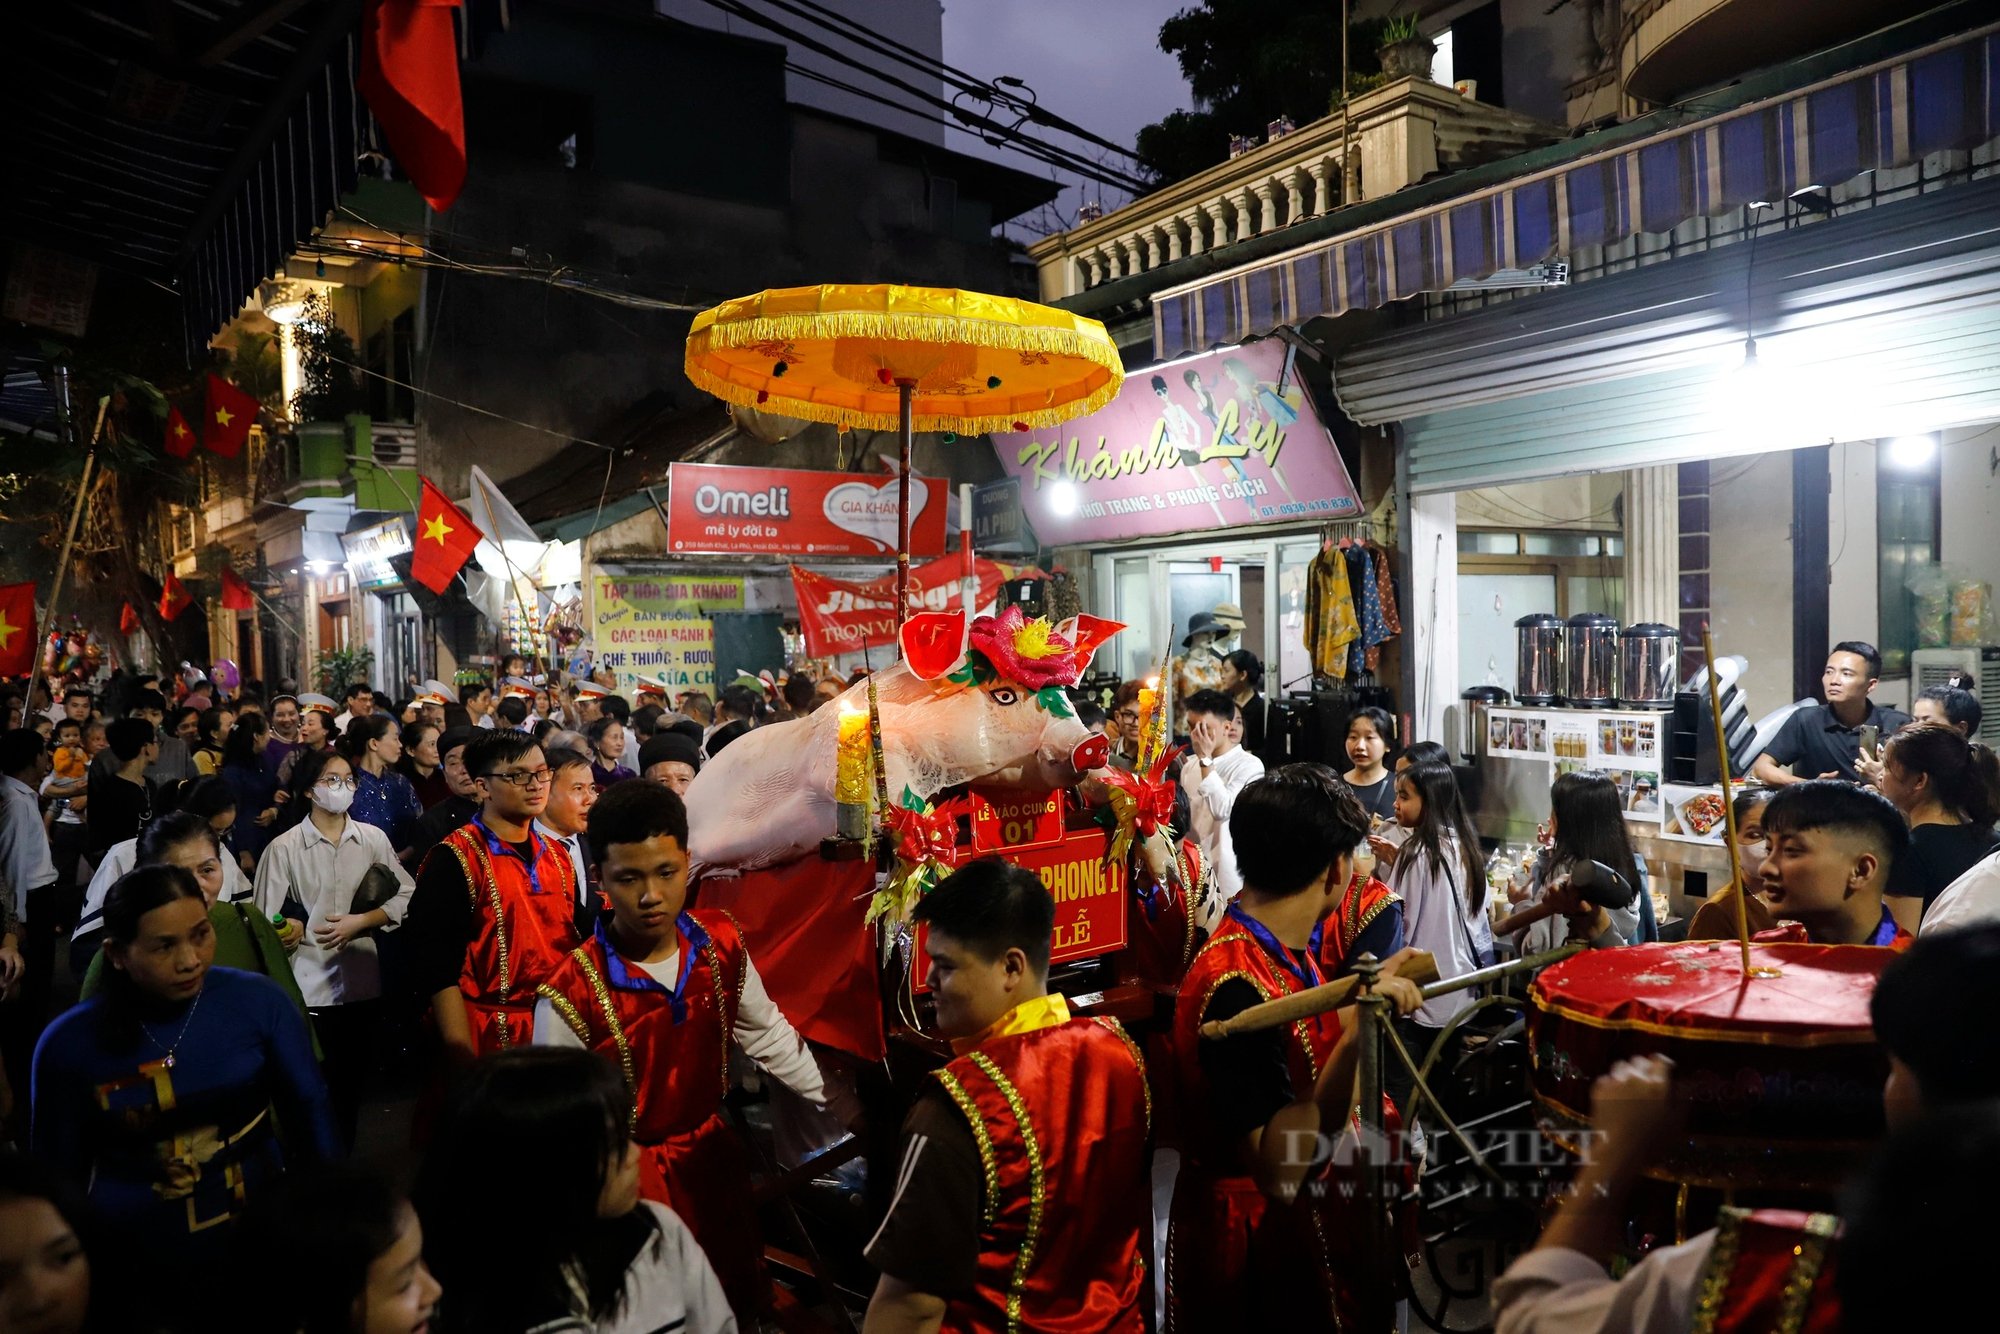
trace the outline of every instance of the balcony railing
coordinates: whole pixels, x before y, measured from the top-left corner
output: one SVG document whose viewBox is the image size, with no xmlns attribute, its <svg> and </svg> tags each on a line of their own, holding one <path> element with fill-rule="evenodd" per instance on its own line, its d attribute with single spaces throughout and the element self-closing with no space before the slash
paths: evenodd
<svg viewBox="0 0 2000 1334">
<path fill-rule="evenodd" d="M 1343 174 L 1352 179 L 1354 201 L 1390 194 L 1439 171 L 1457 171 L 1563 138 L 1563 128 L 1491 106 L 1421 78 L 1405 78 L 1351 100 L 1347 108 L 1247 150 L 1204 171 L 1034 244 L 1028 251 L 1037 264 L 1041 299 L 1059 300 L 1111 280 L 1146 273 L 1189 256 L 1218 250 L 1328 212 L 1343 202 Z M 1342 172 L 1351 157 L 1356 170 Z"/>
</svg>

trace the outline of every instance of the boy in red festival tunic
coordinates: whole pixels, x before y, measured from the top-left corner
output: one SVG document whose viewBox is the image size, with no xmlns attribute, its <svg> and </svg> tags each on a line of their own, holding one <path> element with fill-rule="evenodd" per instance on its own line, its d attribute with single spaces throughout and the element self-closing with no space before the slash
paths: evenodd
<svg viewBox="0 0 2000 1334">
<path fill-rule="evenodd" d="M 723 911 L 687 909 L 687 813 L 679 797 L 662 785 L 633 782 L 610 786 L 588 812 L 586 836 L 609 913 L 539 986 L 534 1039 L 539 1044 L 580 1046 L 598 1052 L 620 1070 L 633 1096 L 633 1136 L 640 1147 L 640 1196 L 670 1206 L 688 1225 L 710 1260 L 739 1319 L 750 1328 L 770 1298 L 747 1155 L 722 1115 L 732 1041 L 771 1075 L 816 1105 L 828 1103 L 827 1086 L 813 1052 L 768 997 L 733 918 Z"/>
<path fill-rule="evenodd" d="M 1236 799 L 1229 826 L 1244 887 L 1189 968 L 1177 1001 L 1173 1037 L 1185 1159 L 1175 1188 L 1169 1241 L 1167 1330 L 1188 1334 L 1227 1329 L 1386 1329 L 1392 1325 L 1396 1295 L 1387 1267 L 1395 1258 L 1360 1256 L 1351 1240 L 1355 1226 L 1336 1189 L 1314 1189 L 1322 1137 L 1343 1133 L 1356 1103 L 1357 1029 L 1333 1012 L 1288 1025 L 1211 1040 L 1200 1037 L 1200 1026 L 1325 981 L 1314 935 L 1350 890 L 1354 850 L 1367 836 L 1370 821 L 1352 792 L 1324 765 L 1291 763 L 1246 786 Z M 1404 954 L 1386 959 L 1380 990 L 1403 1015 L 1422 1002 L 1417 986 L 1394 973 Z"/>
<path fill-rule="evenodd" d="M 531 827 L 548 803 L 552 776 L 540 747 L 526 734 L 509 730 L 478 731 L 465 747 L 465 766 L 481 799 L 481 811 L 430 851 L 420 871 L 405 925 L 418 986 L 429 996 L 438 1033 L 448 1055 L 466 1059 L 531 1041 L 536 990 L 588 930 L 593 913 L 567 854 Z"/>
<path fill-rule="evenodd" d="M 924 1089 L 905 1122 L 905 1145 L 889 1211 L 864 1253 L 883 1272 L 867 1312 L 865 1332 L 996 1331 L 1141 1334 L 1149 1215 L 1147 1169 L 1149 1102 L 1138 1048 L 1113 1019 L 1072 1018 L 1063 997 L 1046 990 L 1055 901 L 1035 874 L 991 858 L 970 863 L 947 878 L 922 901 L 915 916 L 928 927 L 929 980 L 940 1026 L 957 1054 Z"/>
<path fill-rule="evenodd" d="M 1991 1262 L 1991 1199 L 2000 1139 L 1991 1112 L 2000 1091 L 2000 1026 L 1951 1018 L 1991 1015 L 2000 1004 L 2000 924 L 1921 938 L 1883 971 L 1870 1004 L 1873 1027 L 1890 1060 L 1882 1103 L 1896 1141 L 1855 1194 L 1845 1237 L 1835 1217 L 1782 1210 L 1725 1209 L 1718 1227 L 1679 1245 L 1656 1248 L 1615 1281 L 1605 1266 L 1625 1234 L 1625 1203 L 1643 1170 L 1681 1121 L 1671 1062 L 1656 1056 L 1621 1062 L 1592 1088 L 1593 1152 L 1536 1245 L 1495 1283 L 1496 1334 L 1684 1334 L 1695 1327 L 1730 1334 L 1787 1329 L 1816 1334 L 1850 1331 L 1984 1328 L 1984 1318 L 1972 1319 L 1977 1268 Z M 1946 1116 L 1971 1112 L 1985 1115 L 1984 1162 L 1951 1175 Z"/>
</svg>

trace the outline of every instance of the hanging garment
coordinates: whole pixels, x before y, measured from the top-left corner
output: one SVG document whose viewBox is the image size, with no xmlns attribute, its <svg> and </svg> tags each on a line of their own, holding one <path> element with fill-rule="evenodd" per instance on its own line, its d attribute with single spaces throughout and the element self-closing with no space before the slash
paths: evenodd
<svg viewBox="0 0 2000 1334">
<path fill-rule="evenodd" d="M 1394 615 L 1394 596 L 1386 553 L 1377 547 L 1370 546 L 1365 553 L 1369 569 L 1366 577 L 1369 594 L 1363 616 L 1362 639 L 1366 669 L 1371 672 L 1377 669 L 1380 659 L 1380 645 L 1400 632 L 1400 620 L 1392 630 L 1391 619 Z"/>
<path fill-rule="evenodd" d="M 1365 548 L 1358 545 L 1347 549 L 1344 553 L 1348 568 L 1358 634 L 1349 647 L 1349 674 L 1357 679 L 1368 670 L 1367 649 L 1370 642 L 1369 634 L 1372 602 L 1374 621 L 1380 624 L 1379 594 Z"/>
<path fill-rule="evenodd" d="M 1359 635 L 1346 563 L 1340 550 L 1331 547 L 1322 549 L 1309 565 L 1306 582 L 1305 641 L 1314 674 L 1340 679 L 1346 677 L 1349 646 Z"/>
</svg>

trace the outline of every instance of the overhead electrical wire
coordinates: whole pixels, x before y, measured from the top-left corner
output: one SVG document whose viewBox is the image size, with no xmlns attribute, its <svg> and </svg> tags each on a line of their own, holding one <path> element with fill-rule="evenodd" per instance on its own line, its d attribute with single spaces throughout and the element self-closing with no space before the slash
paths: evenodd
<svg viewBox="0 0 2000 1334">
<path fill-rule="evenodd" d="M 933 106 L 971 128 L 987 131 L 1005 141 L 1005 146 L 1037 156 L 1054 154 L 1067 168 L 1115 188 L 1139 192 L 1152 190 L 1152 183 L 1103 166 L 1073 152 L 1023 134 L 991 118 L 968 111 L 926 89 L 916 86 L 790 27 L 777 19 L 749 7 L 738 0 L 701 0 L 705 4 L 787 38 L 798 45 L 858 71 Z"/>
<path fill-rule="evenodd" d="M 1117 153 L 1144 167 L 1152 166 L 1135 150 L 1100 136 L 1079 125 L 1005 91 L 997 81 L 984 80 L 895 38 L 874 32 L 851 17 L 811 0 L 762 0 L 766 4 L 798 16 L 859 45 L 869 48 L 922 72 L 935 75 L 967 92 L 977 93 L 991 101 L 1021 111 L 1025 118 Z"/>
</svg>

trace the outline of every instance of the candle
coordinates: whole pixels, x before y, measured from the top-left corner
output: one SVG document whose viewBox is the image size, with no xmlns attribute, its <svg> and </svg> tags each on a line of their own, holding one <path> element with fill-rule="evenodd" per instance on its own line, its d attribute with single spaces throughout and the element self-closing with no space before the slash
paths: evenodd
<svg viewBox="0 0 2000 1334">
<path fill-rule="evenodd" d="M 869 801 L 870 757 L 869 718 L 865 710 L 843 706 L 838 717 L 837 767 L 835 789 L 836 801 L 842 804 L 866 807 Z"/>
</svg>

